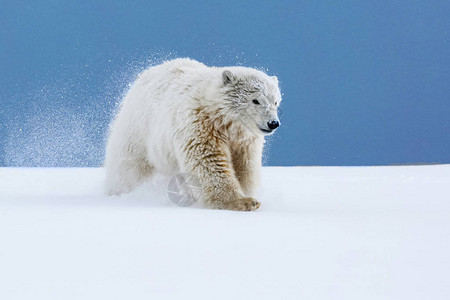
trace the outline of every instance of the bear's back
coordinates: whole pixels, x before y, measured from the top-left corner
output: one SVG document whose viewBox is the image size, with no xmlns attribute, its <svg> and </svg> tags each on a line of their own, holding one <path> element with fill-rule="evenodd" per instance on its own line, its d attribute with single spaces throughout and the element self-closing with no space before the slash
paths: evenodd
<svg viewBox="0 0 450 300">
<path fill-rule="evenodd" d="M 173 60 L 165 62 L 160 66 L 173 70 L 179 69 L 180 70 L 188 69 L 207 68 L 207 66 L 195 60 L 193 60 L 189 58 L 178 58 Z"/>
<path fill-rule="evenodd" d="M 165 78 L 170 77 L 168 78 L 178 77 L 181 75 L 201 71 L 207 70 L 209 68 L 202 63 L 188 58 L 180 58 L 168 61 L 167 61 L 159 65 L 151 67 L 144 72 L 149 76 L 153 76 L 157 74 Z"/>
<path fill-rule="evenodd" d="M 167 61 L 159 65 L 150 67 L 140 74 L 134 84 L 139 89 L 160 89 L 173 90 L 178 85 L 188 84 L 189 80 L 207 72 L 211 68 L 197 61 L 187 58 L 179 58 L 173 60 Z"/>
</svg>

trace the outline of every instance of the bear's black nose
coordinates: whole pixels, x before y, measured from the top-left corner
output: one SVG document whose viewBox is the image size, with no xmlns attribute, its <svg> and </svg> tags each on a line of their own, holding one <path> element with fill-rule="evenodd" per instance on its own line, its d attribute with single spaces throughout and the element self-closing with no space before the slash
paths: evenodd
<svg viewBox="0 0 450 300">
<path fill-rule="evenodd" d="M 277 128 L 278 126 L 279 128 L 279 122 L 277 121 L 271 121 L 267 123 L 269 129 L 273 130 Z"/>
</svg>

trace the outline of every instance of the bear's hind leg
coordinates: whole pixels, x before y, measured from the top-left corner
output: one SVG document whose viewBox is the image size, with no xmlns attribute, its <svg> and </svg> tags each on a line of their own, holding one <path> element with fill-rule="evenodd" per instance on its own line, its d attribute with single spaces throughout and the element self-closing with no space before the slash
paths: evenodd
<svg viewBox="0 0 450 300">
<path fill-rule="evenodd" d="M 153 171 L 153 167 L 144 159 L 138 159 L 140 160 L 127 161 L 125 160 L 120 162 L 115 166 L 107 167 L 106 184 L 106 190 L 109 195 L 119 195 L 123 193 L 128 193 L 140 184 L 146 179 L 150 177 Z"/>
</svg>

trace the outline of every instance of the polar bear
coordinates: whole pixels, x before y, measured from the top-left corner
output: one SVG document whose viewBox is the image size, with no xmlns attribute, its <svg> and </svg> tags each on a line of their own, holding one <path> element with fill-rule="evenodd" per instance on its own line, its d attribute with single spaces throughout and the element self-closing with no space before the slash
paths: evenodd
<svg viewBox="0 0 450 300">
<path fill-rule="evenodd" d="M 106 190 L 109 195 L 127 193 L 156 172 L 172 176 L 179 173 L 192 174 L 197 178 L 201 189 L 199 200 L 211 208 L 248 211 L 257 209 L 260 205 L 255 196 L 260 174 L 264 136 L 272 134 L 280 124 L 277 112 L 281 97 L 277 78 L 255 69 L 243 67 L 209 67 L 199 62 L 186 58 L 180 58 L 151 67 L 140 74 L 124 98 L 119 111 L 110 128 L 104 165 L 106 170 Z"/>
</svg>

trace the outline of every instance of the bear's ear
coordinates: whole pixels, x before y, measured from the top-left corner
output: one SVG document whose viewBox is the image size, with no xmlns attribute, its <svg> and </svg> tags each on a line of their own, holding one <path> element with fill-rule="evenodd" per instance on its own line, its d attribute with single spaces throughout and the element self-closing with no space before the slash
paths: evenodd
<svg viewBox="0 0 450 300">
<path fill-rule="evenodd" d="M 271 76 L 271 77 L 278 85 L 278 80 L 277 76 Z"/>
<path fill-rule="evenodd" d="M 225 85 L 234 83 L 236 82 L 236 78 L 229 70 L 225 70 L 224 72 L 223 70 L 222 76 L 223 82 Z"/>
</svg>

